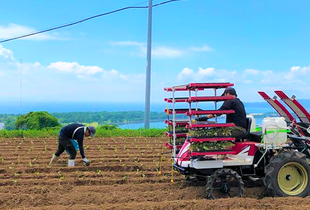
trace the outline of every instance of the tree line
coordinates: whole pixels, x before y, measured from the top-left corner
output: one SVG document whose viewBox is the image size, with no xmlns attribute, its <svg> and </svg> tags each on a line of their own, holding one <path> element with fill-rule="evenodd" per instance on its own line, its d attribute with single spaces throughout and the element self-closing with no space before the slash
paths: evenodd
<svg viewBox="0 0 310 210">
<path fill-rule="evenodd" d="M 31 112 L 25 115 L 4 114 L 0 114 L 0 122 L 4 122 L 4 128 L 8 130 L 21 129 L 42 129 L 42 127 L 51 127 L 58 126 L 62 124 L 77 123 L 91 123 L 96 122 L 100 125 L 116 125 L 130 123 L 136 123 L 143 122 L 144 118 L 144 112 L 140 111 L 127 111 L 109 112 L 105 111 L 99 112 L 78 112 L 56 113 L 49 113 L 44 111 L 42 112 Z M 150 119 L 153 121 L 159 121 L 167 119 L 166 113 L 162 112 L 150 112 Z"/>
</svg>

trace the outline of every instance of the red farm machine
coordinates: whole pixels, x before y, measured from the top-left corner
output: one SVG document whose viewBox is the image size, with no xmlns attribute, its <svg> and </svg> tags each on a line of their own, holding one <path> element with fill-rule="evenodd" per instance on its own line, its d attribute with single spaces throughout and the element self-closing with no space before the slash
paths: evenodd
<svg viewBox="0 0 310 210">
<path fill-rule="evenodd" d="M 232 98 L 228 96 L 220 96 L 224 89 L 235 85 L 231 83 L 191 83 L 189 84 L 165 88 L 165 91 L 172 93 L 172 97 L 164 100 L 170 104 L 166 110 L 168 118 L 165 122 L 169 129 L 166 133 L 170 140 L 166 145 L 172 152 L 172 158 L 174 162 L 174 169 L 184 175 L 186 179 L 197 179 L 206 181 L 207 198 L 241 197 L 244 190 L 244 180 L 249 179 L 253 181 L 263 180 L 267 193 L 272 197 L 295 196 L 304 197 L 308 195 L 310 188 L 309 178 L 310 174 L 310 115 L 302 105 L 293 97 L 291 98 L 281 91 L 274 91 L 279 97 L 294 113 L 289 112 L 276 97 L 271 98 L 264 92 L 258 92 L 278 113 L 280 117 L 265 117 L 259 130 L 255 123 L 254 116 L 247 115 L 247 131 L 245 136 L 238 139 L 232 137 L 228 128 L 235 127 L 234 123 L 225 123 L 220 115 L 234 113 L 234 110 L 219 111 L 218 103 Z M 215 114 L 214 121 L 195 122 L 196 117 L 209 114 Z M 203 102 L 211 102 L 212 108 L 204 106 L 211 104 Z M 186 108 L 182 107 L 183 103 L 187 104 Z"/>
</svg>

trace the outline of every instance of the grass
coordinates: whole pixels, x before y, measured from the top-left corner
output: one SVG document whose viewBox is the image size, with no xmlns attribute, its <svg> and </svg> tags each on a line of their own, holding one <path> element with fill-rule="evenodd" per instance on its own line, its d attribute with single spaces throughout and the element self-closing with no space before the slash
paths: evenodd
<svg viewBox="0 0 310 210">
<path fill-rule="evenodd" d="M 104 127 L 98 127 L 96 133 L 95 137 L 159 137 L 164 136 L 165 131 L 167 131 L 167 129 L 158 129 L 154 128 L 148 129 L 123 129 L 117 128 L 111 129 L 107 129 Z M 58 126 L 57 128 L 52 128 L 40 130 L 10 130 L 12 131 L 4 130 L 0 130 L 0 138 L 40 138 L 57 137 L 60 129 Z"/>
</svg>

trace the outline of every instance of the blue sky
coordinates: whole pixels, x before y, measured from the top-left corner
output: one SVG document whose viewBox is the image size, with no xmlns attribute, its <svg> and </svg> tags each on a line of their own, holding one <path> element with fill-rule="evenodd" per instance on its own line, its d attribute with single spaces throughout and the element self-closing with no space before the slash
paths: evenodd
<svg viewBox="0 0 310 210">
<path fill-rule="evenodd" d="M 239 97 L 246 102 L 258 102 L 263 101 L 256 92 L 262 90 L 273 96 L 273 91 L 279 89 L 303 99 L 310 99 L 308 84 L 310 80 L 310 26 L 310 1 L 306 0 L 247 0 L 185 0 L 153 8 L 152 59 L 152 72 L 151 103 L 163 103 L 163 98 L 171 96 L 162 88 L 193 82 L 234 82 Z M 135 9 L 121 12 L 91 20 L 78 25 L 26 38 L 0 44 L 0 97 L 2 102 L 22 101 L 37 102 L 67 102 L 144 103 L 145 90 L 147 26 L 147 9 Z M 86 0 L 47 1 L 29 0 L 2 0 L 0 11 L 0 40 L 17 36 L 80 20 L 98 14 L 133 5 L 143 6 L 148 5 L 148 1 L 128 0 L 106 0 L 102 1 Z M 154 0 L 154 4 L 162 1 Z"/>
</svg>

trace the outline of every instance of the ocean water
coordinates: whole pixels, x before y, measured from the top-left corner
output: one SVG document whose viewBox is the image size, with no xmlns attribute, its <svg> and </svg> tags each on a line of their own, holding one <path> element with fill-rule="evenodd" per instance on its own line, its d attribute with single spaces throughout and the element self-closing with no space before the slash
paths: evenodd
<svg viewBox="0 0 310 210">
<path fill-rule="evenodd" d="M 92 102 L 87 103 L 85 102 L 21 102 L 2 102 L 0 105 L 0 114 L 24 114 L 28 113 L 32 111 L 46 111 L 50 113 L 57 112 L 89 112 L 112 111 L 144 111 L 144 103 L 114 103 Z M 262 113 L 271 112 L 275 113 L 275 110 L 266 102 L 260 102 L 248 103 L 244 102 L 247 113 L 252 113 L 257 114 Z M 167 103 L 151 103 L 151 111 L 162 112 L 167 108 Z M 129 124 L 120 125 L 119 127 L 125 129 L 136 129 L 145 127 L 142 121 L 141 123 Z M 151 128 L 165 128 L 166 124 L 162 121 L 163 122 L 151 122 L 150 125 Z M 305 107 L 308 111 L 310 108 L 310 100 L 299 100 Z M 214 109 L 214 105 L 210 104 L 202 104 L 205 106 L 201 109 Z M 180 103 L 177 108 L 188 108 L 188 104 Z M 262 119 L 260 118 L 256 118 L 256 124 L 261 125 Z M 172 104 L 168 104 L 170 109 Z M 221 105 L 220 103 L 218 107 Z"/>
<path fill-rule="evenodd" d="M 125 129 L 135 129 L 144 128 L 144 123 L 136 123 L 132 124 L 124 124 L 119 126 L 120 128 Z M 165 121 L 161 121 L 159 122 L 150 122 L 150 128 L 165 128 L 168 126 L 163 122 Z M 261 126 L 262 124 L 262 122 L 263 118 L 255 118 L 256 127 L 257 126 Z M 223 118 L 219 119 L 218 122 L 220 122 L 224 123 L 225 121 L 225 119 Z"/>
<path fill-rule="evenodd" d="M 17 102 L 0 102 L 0 114 L 24 114 L 28 113 L 32 111 L 46 111 L 50 113 L 57 112 L 91 112 L 112 111 L 144 111 L 144 103 L 114 103 L 92 102 L 21 102 L 23 103 Z M 162 112 L 166 109 L 166 104 L 160 103 L 152 103 L 151 106 L 151 111 Z"/>
<path fill-rule="evenodd" d="M 32 111 L 46 111 L 50 113 L 57 112 L 89 112 L 112 111 L 144 111 L 144 103 L 114 103 L 92 102 L 21 102 L 0 102 L 0 114 L 17 114 L 21 113 L 23 114 L 28 113 Z M 244 103 L 246 108 L 247 113 L 255 113 L 274 112 L 273 108 L 269 104 L 261 102 L 255 103 Z M 172 109 L 172 104 L 162 103 L 151 103 L 150 107 L 151 111 L 162 112 L 167 108 L 167 104 Z M 209 103 L 209 104 L 205 103 L 201 109 L 214 109 L 214 105 Z M 188 105 L 184 103 L 179 103 L 177 108 L 188 108 Z"/>
</svg>

